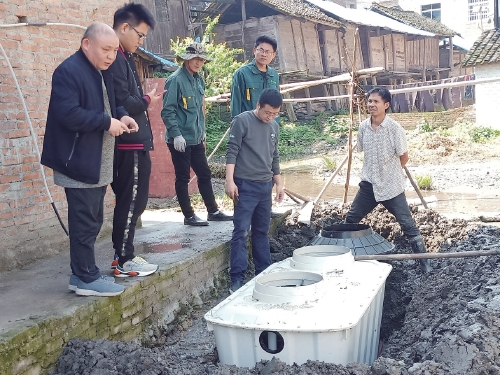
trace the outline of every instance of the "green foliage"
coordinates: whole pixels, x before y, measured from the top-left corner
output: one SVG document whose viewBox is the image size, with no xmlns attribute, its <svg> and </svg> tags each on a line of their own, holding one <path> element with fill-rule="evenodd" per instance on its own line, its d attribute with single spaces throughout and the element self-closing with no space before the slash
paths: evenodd
<svg viewBox="0 0 500 375">
<path fill-rule="evenodd" d="M 337 136 L 344 136 L 348 134 L 349 130 L 349 126 L 350 120 L 347 118 L 341 118 L 334 116 L 330 116 L 326 121 L 324 126 L 326 131 Z M 353 131 L 357 131 L 359 123 L 358 125 L 357 121 L 353 126 Z"/>
<path fill-rule="evenodd" d="M 419 188 L 423 190 L 431 190 L 432 188 L 432 180 L 431 176 L 427 174 L 428 175 L 420 176 L 415 176 L 416 181 Z"/>
<path fill-rule="evenodd" d="M 208 110 L 205 123 L 206 127 L 206 141 L 207 153 L 210 154 L 214 149 L 226 131 L 230 127 L 230 123 L 221 119 L 217 112 L 214 110 Z M 226 154 L 227 138 L 226 136 L 214 155 L 216 157 L 222 157 Z"/>
<path fill-rule="evenodd" d="M 340 108 L 337 112 L 337 115 L 349 115 L 349 110 L 344 108 Z"/>
<path fill-rule="evenodd" d="M 310 147 L 315 143 L 321 141 L 325 141 L 329 143 L 336 143 L 336 140 L 330 137 L 330 135 L 317 128 L 315 122 L 311 127 L 311 124 L 302 124 L 298 125 L 293 123 L 281 122 L 280 127 L 279 150 L 281 159 L 288 159 L 308 154 L 310 151 Z"/>
<path fill-rule="evenodd" d="M 213 19 L 207 18 L 208 23 L 202 41 L 209 57 L 213 60 L 205 64 L 201 73 L 205 81 L 206 87 L 206 91 L 205 95 L 208 97 L 231 91 L 230 90 L 233 72 L 243 64 L 235 60 L 236 55 L 241 54 L 243 50 L 228 47 L 226 43 L 213 43 L 215 35 L 213 30 L 219 19 L 219 15 Z M 178 38 L 175 40 L 171 40 L 171 49 L 177 54 L 185 52 L 187 45 L 195 41 L 190 37 L 183 39 Z"/>
<path fill-rule="evenodd" d="M 494 138 L 500 136 L 500 130 L 494 129 L 488 127 L 478 126 L 480 127 L 475 127 L 469 130 L 469 135 L 471 138 L 473 142 L 480 143 L 485 143 L 485 142 Z"/>
<path fill-rule="evenodd" d="M 167 78 L 173 73 L 171 72 L 154 72 L 153 74 L 153 78 Z"/>
<path fill-rule="evenodd" d="M 328 170 L 332 171 L 336 169 L 337 165 L 336 161 L 331 159 L 328 157 L 324 155 L 322 155 L 322 158 L 325 164 L 325 169 Z"/>
<path fill-rule="evenodd" d="M 435 130 L 433 126 L 430 124 L 429 123 L 426 118 L 422 118 L 419 124 L 417 124 L 417 128 L 422 132 L 431 132 Z"/>
</svg>

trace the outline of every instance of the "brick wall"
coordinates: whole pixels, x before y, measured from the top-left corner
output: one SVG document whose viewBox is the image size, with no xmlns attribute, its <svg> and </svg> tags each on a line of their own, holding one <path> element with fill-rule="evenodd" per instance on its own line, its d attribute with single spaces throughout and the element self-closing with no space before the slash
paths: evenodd
<svg viewBox="0 0 500 375">
<path fill-rule="evenodd" d="M 0 241 L 2 245 L 0 253 L 0 272 L 67 249 L 67 239 L 52 210 L 41 177 L 38 160 L 20 99 L 4 58 L 0 55 Z M 0 28 L 0 41 L 12 65 L 20 85 L 37 137 L 38 145 L 41 149 L 51 86 L 51 76 L 57 65 L 78 49 L 83 30 L 74 27 L 52 26 L 38 27 Z M 36 23 L 50 22 L 67 23 L 87 26 L 93 21 L 101 21 L 111 24 L 114 11 L 124 4 L 123 0 L 102 1 L 98 0 L 77 1 L 73 0 L 1 0 L 0 5 L 1 24 L 14 24 L 20 21 Z M 48 184 L 54 200 L 65 222 L 67 217 L 64 191 L 53 184 L 51 171 L 46 169 Z M 108 193 L 106 203 L 106 215 L 108 219 L 113 201 L 112 193 Z"/>
<path fill-rule="evenodd" d="M 500 82 L 494 82 L 492 83 L 476 85 L 476 100 L 477 120 L 477 124 L 493 128 L 500 129 L 500 122 L 498 121 L 497 114 L 498 96 L 500 92 Z M 495 63 L 476 65 L 475 69 L 476 79 L 499 77 L 500 75 L 500 63 Z"/>
</svg>

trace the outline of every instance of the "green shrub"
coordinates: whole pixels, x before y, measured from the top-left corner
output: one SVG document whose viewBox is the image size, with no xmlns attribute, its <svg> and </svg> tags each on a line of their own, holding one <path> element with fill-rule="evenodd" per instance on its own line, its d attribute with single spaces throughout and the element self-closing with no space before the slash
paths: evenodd
<svg viewBox="0 0 500 375">
<path fill-rule="evenodd" d="M 471 138 L 473 142 L 480 143 L 485 143 L 485 142 L 494 138 L 500 136 L 500 130 L 494 129 L 488 127 L 478 126 L 480 127 L 475 127 L 469 130 L 469 135 Z"/>
<path fill-rule="evenodd" d="M 419 188 L 423 190 L 431 190 L 432 188 L 432 179 L 430 175 L 425 175 L 423 176 L 415 176 L 416 181 Z"/>
</svg>

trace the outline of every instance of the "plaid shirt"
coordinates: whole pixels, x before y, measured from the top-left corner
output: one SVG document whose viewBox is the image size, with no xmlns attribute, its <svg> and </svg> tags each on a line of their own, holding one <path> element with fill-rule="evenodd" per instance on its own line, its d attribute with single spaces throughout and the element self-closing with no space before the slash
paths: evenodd
<svg viewBox="0 0 500 375">
<path fill-rule="evenodd" d="M 387 115 L 377 129 L 373 130 L 371 126 L 371 118 L 364 120 L 359 127 L 357 148 L 359 152 L 364 152 L 364 161 L 361 173 L 361 180 L 369 182 L 373 185 L 374 196 L 377 202 L 389 200 L 404 192 L 406 183 L 404 173 L 400 161 L 400 156 L 408 151 L 405 132 L 401 125 Z"/>
</svg>

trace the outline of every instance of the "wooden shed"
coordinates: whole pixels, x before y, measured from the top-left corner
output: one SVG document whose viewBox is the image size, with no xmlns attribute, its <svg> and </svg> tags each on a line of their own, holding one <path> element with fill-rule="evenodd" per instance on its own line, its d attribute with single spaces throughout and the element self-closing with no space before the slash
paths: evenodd
<svg viewBox="0 0 500 375">
<path fill-rule="evenodd" d="M 427 38 L 416 37 L 410 38 L 405 41 L 405 52 L 407 56 L 407 61 L 408 71 L 413 73 L 417 72 L 421 72 L 423 81 L 450 77 L 454 65 L 453 56 L 447 52 L 443 52 L 447 49 L 439 47 L 440 40 L 447 39 L 447 44 L 453 51 L 453 39 L 458 33 L 439 22 L 435 20 L 421 15 L 412 11 L 405 11 L 398 7 L 385 7 L 377 3 L 373 3 L 370 10 L 420 30 L 426 31 L 435 35 Z M 439 56 L 441 52 L 446 56 Z"/>
<path fill-rule="evenodd" d="M 188 0 L 165 0 L 161 1 L 155 0 L 133 0 L 137 3 L 141 3 L 152 13 L 156 20 L 156 25 L 155 29 L 149 32 L 144 44 L 144 48 L 161 57 L 169 59 L 174 59 L 174 54 L 170 47 L 170 40 L 178 37 L 183 38 L 191 35 L 191 31 L 190 9 Z"/>
<path fill-rule="evenodd" d="M 235 0 L 233 4 L 212 3 L 205 11 L 215 14 L 221 14 L 220 20 L 214 31 L 217 33 L 216 42 L 226 42 L 231 48 L 244 48 L 243 60 L 250 60 L 253 56 L 252 51 L 256 38 L 261 35 L 269 35 L 278 41 L 278 52 L 272 66 L 282 73 L 302 71 L 311 76 L 323 76 L 325 73 L 318 29 L 327 28 L 335 32 L 344 25 L 333 19 L 314 7 L 301 0 Z M 335 57 L 339 53 L 335 45 Z"/>
</svg>

